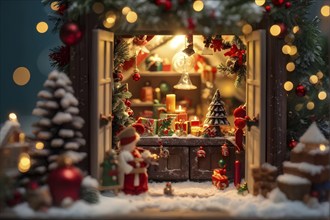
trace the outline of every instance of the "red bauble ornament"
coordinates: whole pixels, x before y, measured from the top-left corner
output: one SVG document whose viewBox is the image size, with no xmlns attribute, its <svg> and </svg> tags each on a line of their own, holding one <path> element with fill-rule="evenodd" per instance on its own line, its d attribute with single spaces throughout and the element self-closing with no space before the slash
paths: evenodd
<svg viewBox="0 0 330 220">
<path fill-rule="evenodd" d="M 206 153 L 202 146 L 200 146 L 200 147 L 196 154 L 198 158 L 205 158 L 206 157 Z"/>
<path fill-rule="evenodd" d="M 296 95 L 302 97 L 306 95 L 306 90 L 305 86 L 304 86 L 300 84 L 296 87 L 295 93 L 296 91 Z"/>
<path fill-rule="evenodd" d="M 272 2 L 275 6 L 279 7 L 282 6 L 285 1 L 286 0 L 272 0 Z"/>
<path fill-rule="evenodd" d="M 48 182 L 50 192 L 52 196 L 53 202 L 56 206 L 61 206 L 64 199 L 68 198 L 74 201 L 78 200 L 80 197 L 80 193 L 81 183 L 83 178 L 80 170 L 70 164 L 69 160 L 67 157 L 63 158 L 63 162 L 61 165 L 59 161 L 59 166 L 53 170 L 49 173 L 47 182 Z"/>
<path fill-rule="evenodd" d="M 246 122 L 245 118 L 235 118 L 234 122 L 235 126 L 236 127 L 240 129 L 242 129 L 246 126 Z"/>
<path fill-rule="evenodd" d="M 60 38 L 65 45 L 71 46 L 76 44 L 81 40 L 82 36 L 82 32 L 77 24 L 73 22 L 68 22 L 63 25 L 60 30 Z"/>
<path fill-rule="evenodd" d="M 133 116 L 134 115 L 134 111 L 133 110 L 129 108 L 127 111 L 127 112 L 129 116 Z"/>
<path fill-rule="evenodd" d="M 246 107 L 241 105 L 242 106 L 240 106 L 234 110 L 233 114 L 235 118 L 236 117 L 245 118 L 246 114 Z"/>
<path fill-rule="evenodd" d="M 266 6 L 265 7 L 266 12 L 270 12 L 271 10 L 271 6 L 268 5 Z"/>
<path fill-rule="evenodd" d="M 287 8 L 287 9 L 291 7 L 292 5 L 292 3 L 290 2 L 286 2 L 285 4 L 285 8 Z"/>
<path fill-rule="evenodd" d="M 128 107 L 132 106 L 131 105 L 131 101 L 128 99 L 125 100 L 125 105 Z"/>
<path fill-rule="evenodd" d="M 134 70 L 133 75 L 132 77 L 134 81 L 139 81 L 141 77 L 141 76 L 138 70 Z"/>
<path fill-rule="evenodd" d="M 289 143 L 289 148 L 292 149 L 299 143 L 295 140 L 293 138 Z"/>
<path fill-rule="evenodd" d="M 117 82 L 122 81 L 123 77 L 123 73 L 121 72 L 115 72 L 114 74 L 114 78 L 115 82 Z"/>
</svg>

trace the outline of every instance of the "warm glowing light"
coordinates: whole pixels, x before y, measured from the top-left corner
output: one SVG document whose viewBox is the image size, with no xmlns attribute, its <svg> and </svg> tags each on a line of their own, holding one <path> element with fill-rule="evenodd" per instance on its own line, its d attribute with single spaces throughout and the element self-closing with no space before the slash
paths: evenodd
<svg viewBox="0 0 330 220">
<path fill-rule="evenodd" d="M 318 95 L 318 98 L 321 100 L 325 100 L 327 97 L 327 93 L 324 91 L 320 91 Z"/>
<path fill-rule="evenodd" d="M 22 86 L 28 83 L 30 79 L 30 74 L 29 70 L 25 67 L 19 67 L 16 69 L 15 70 L 13 74 L 13 80 L 17 85 Z"/>
<path fill-rule="evenodd" d="M 124 7 L 122 10 L 122 14 L 126 16 L 131 10 L 128 6 Z"/>
<path fill-rule="evenodd" d="M 270 27 L 270 32 L 272 36 L 279 36 L 281 33 L 281 27 L 279 25 L 275 24 Z"/>
<path fill-rule="evenodd" d="M 330 15 L 330 6 L 329 5 L 326 5 L 322 6 L 322 7 L 320 11 L 322 15 L 322 16 L 327 17 L 329 17 Z"/>
<path fill-rule="evenodd" d="M 288 54 L 292 56 L 294 56 L 297 52 L 297 47 L 293 45 L 290 47 L 290 50 Z"/>
<path fill-rule="evenodd" d="M 107 28 L 109 28 L 113 27 L 115 23 L 108 23 L 107 20 L 104 20 L 103 22 L 103 26 Z"/>
<path fill-rule="evenodd" d="M 317 76 L 315 75 L 311 75 L 309 79 L 310 83 L 312 84 L 316 84 L 318 81 L 319 80 Z"/>
<path fill-rule="evenodd" d="M 17 121 L 17 115 L 14 113 L 10 113 L 9 116 L 8 116 L 10 121 Z"/>
<path fill-rule="evenodd" d="M 24 133 L 20 133 L 19 136 L 19 141 L 20 143 L 24 143 L 25 141 L 25 134 Z"/>
<path fill-rule="evenodd" d="M 115 23 L 116 19 L 116 17 L 113 13 L 113 15 L 111 15 L 106 18 L 106 22 L 110 24 L 111 24 Z"/>
<path fill-rule="evenodd" d="M 322 79 L 324 75 L 321 71 L 319 71 L 315 74 L 317 75 L 319 79 Z"/>
<path fill-rule="evenodd" d="M 288 45 L 284 45 L 282 48 L 282 53 L 285 54 L 289 54 L 291 51 L 291 47 Z"/>
<path fill-rule="evenodd" d="M 297 34 L 295 33 L 299 32 L 300 29 L 299 26 L 294 26 L 292 32 L 293 30 L 293 33 Z"/>
<path fill-rule="evenodd" d="M 133 23 L 137 21 L 138 16 L 136 12 L 132 11 L 128 12 L 128 14 L 126 15 L 126 19 L 129 23 Z"/>
<path fill-rule="evenodd" d="M 320 151 L 325 151 L 327 147 L 323 144 L 322 145 L 321 143 L 319 147 Z"/>
<path fill-rule="evenodd" d="M 314 102 L 310 101 L 311 102 L 308 102 L 306 106 L 308 110 L 313 110 L 315 106 Z"/>
<path fill-rule="evenodd" d="M 284 89 L 287 91 L 291 91 L 293 88 L 293 83 L 290 81 L 288 81 L 284 83 Z"/>
<path fill-rule="evenodd" d="M 23 153 L 19 156 L 18 169 L 19 171 L 23 173 L 28 171 L 29 170 L 31 166 L 31 162 L 29 154 L 25 153 Z"/>
<path fill-rule="evenodd" d="M 255 4 L 259 6 L 261 6 L 265 4 L 266 0 L 255 0 Z"/>
<path fill-rule="evenodd" d="M 44 143 L 42 142 L 36 142 L 35 148 L 39 150 L 42 150 L 44 147 Z"/>
<path fill-rule="evenodd" d="M 296 112 L 297 111 L 301 111 L 303 107 L 303 105 L 301 102 L 299 105 L 298 103 L 295 107 Z"/>
<path fill-rule="evenodd" d="M 50 6 L 52 10 L 57 11 L 59 8 L 59 2 L 57 1 L 55 1 L 51 3 Z"/>
<path fill-rule="evenodd" d="M 180 47 L 178 46 L 183 46 L 185 41 L 185 36 L 183 35 L 177 35 L 170 41 L 169 46 L 173 49 Z"/>
<path fill-rule="evenodd" d="M 199 0 L 195 0 L 197 1 L 194 1 L 193 5 L 193 9 L 197 12 L 199 12 L 203 10 L 204 6 L 204 5 L 203 1 Z"/>
<path fill-rule="evenodd" d="M 36 30 L 40 33 L 45 33 L 48 29 L 48 24 L 45 22 L 42 21 L 40 22 L 36 25 Z"/>
<path fill-rule="evenodd" d="M 251 25 L 250 24 L 246 24 L 244 25 L 243 25 L 242 29 L 242 33 L 246 35 L 250 34 L 253 30 Z"/>
<path fill-rule="evenodd" d="M 289 72 L 291 72 L 295 70 L 295 64 L 293 62 L 289 62 L 286 66 L 286 70 Z"/>
<path fill-rule="evenodd" d="M 104 5 L 100 2 L 95 2 L 92 7 L 92 10 L 97 14 L 99 14 L 103 13 L 104 9 Z"/>
</svg>

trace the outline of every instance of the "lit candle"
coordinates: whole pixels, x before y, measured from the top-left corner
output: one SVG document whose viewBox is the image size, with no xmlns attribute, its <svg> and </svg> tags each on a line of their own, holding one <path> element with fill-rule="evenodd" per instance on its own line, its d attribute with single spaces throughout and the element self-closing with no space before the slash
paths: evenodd
<svg viewBox="0 0 330 220">
<path fill-rule="evenodd" d="M 194 126 L 200 126 L 200 122 L 198 118 L 195 116 L 194 119 L 191 120 L 191 124 L 192 128 Z"/>
<path fill-rule="evenodd" d="M 167 94 L 166 97 L 166 108 L 168 113 L 173 113 L 175 112 L 176 102 L 176 95 L 174 94 Z"/>
<path fill-rule="evenodd" d="M 178 114 L 177 118 L 177 121 L 187 121 L 187 114 L 183 108 L 181 106 L 180 104 L 178 107 L 179 108 L 174 111 Z"/>
</svg>

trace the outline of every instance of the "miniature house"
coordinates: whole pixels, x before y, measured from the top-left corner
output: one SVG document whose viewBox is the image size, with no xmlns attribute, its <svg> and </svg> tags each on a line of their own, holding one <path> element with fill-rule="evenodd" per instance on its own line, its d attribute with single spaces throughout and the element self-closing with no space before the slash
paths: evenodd
<svg viewBox="0 0 330 220">
<path fill-rule="evenodd" d="M 245 40 L 247 47 L 247 64 L 246 97 L 247 115 L 251 118 L 258 117 L 258 123 L 251 126 L 246 131 L 245 154 L 245 177 L 248 182 L 248 186 L 252 186 L 251 168 L 267 162 L 281 169 L 282 163 L 286 158 L 286 94 L 282 87 L 286 77 L 284 64 L 286 60 L 285 56 L 280 56 L 282 44 L 280 39 L 266 35 L 270 22 L 265 17 L 256 30 L 249 34 L 241 37 Z M 87 143 L 83 150 L 87 152 L 89 157 L 82 166 L 89 170 L 94 177 L 100 177 L 100 165 L 103 160 L 105 152 L 111 148 L 111 123 L 100 127 L 100 115 L 110 116 L 112 107 L 111 94 L 113 83 L 112 75 L 113 65 L 113 55 L 114 35 L 128 35 L 133 36 L 138 34 L 149 35 L 175 34 L 177 30 L 172 30 L 170 26 L 162 27 L 162 30 L 155 31 L 147 27 L 128 32 L 117 29 L 115 33 L 95 28 L 97 21 L 95 15 L 89 14 L 80 18 L 80 24 L 84 27 L 85 35 L 80 43 L 73 47 L 74 55 L 71 60 L 70 67 L 70 75 L 76 95 L 80 103 L 81 116 L 85 119 L 86 124 L 82 131 Z M 200 143 L 196 142 L 192 147 L 191 142 L 182 140 L 174 143 L 165 138 L 163 142 L 174 151 L 185 152 L 186 157 L 191 159 L 181 160 L 179 154 L 173 157 L 177 161 L 172 169 L 184 171 L 176 175 L 186 177 L 191 176 L 196 179 L 205 179 L 206 174 L 193 174 L 188 170 L 200 165 L 185 164 L 195 160 L 188 155 L 193 155 Z M 203 144 L 211 155 L 218 154 L 220 145 L 224 143 L 233 146 L 230 140 L 224 138 L 220 142 L 204 139 Z M 217 29 L 211 34 L 232 34 L 241 35 L 240 31 L 226 27 L 227 32 Z M 141 145 L 146 147 L 157 148 L 156 141 L 141 140 Z M 192 74 L 193 83 L 200 83 L 199 75 Z M 235 156 L 234 148 L 231 148 L 231 162 Z M 155 72 L 151 77 L 160 77 L 162 73 Z M 180 73 L 173 79 L 178 82 Z M 212 159 L 207 166 L 212 167 Z M 135 85 L 128 85 L 132 89 Z M 161 166 L 169 166 L 165 164 Z"/>
</svg>

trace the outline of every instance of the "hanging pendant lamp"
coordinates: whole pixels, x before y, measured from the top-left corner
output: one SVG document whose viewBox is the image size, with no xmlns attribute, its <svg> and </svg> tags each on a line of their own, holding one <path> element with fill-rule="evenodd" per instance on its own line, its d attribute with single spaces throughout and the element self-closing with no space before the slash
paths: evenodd
<svg viewBox="0 0 330 220">
<path fill-rule="evenodd" d="M 184 90 L 192 90 L 198 88 L 194 85 L 193 85 L 190 79 L 189 75 L 189 71 L 194 67 L 195 61 L 194 56 L 188 56 L 186 53 L 182 52 L 178 52 L 173 58 L 172 60 L 172 64 L 175 71 L 182 73 L 181 77 L 178 83 L 175 85 L 174 86 L 175 89 Z"/>
</svg>

